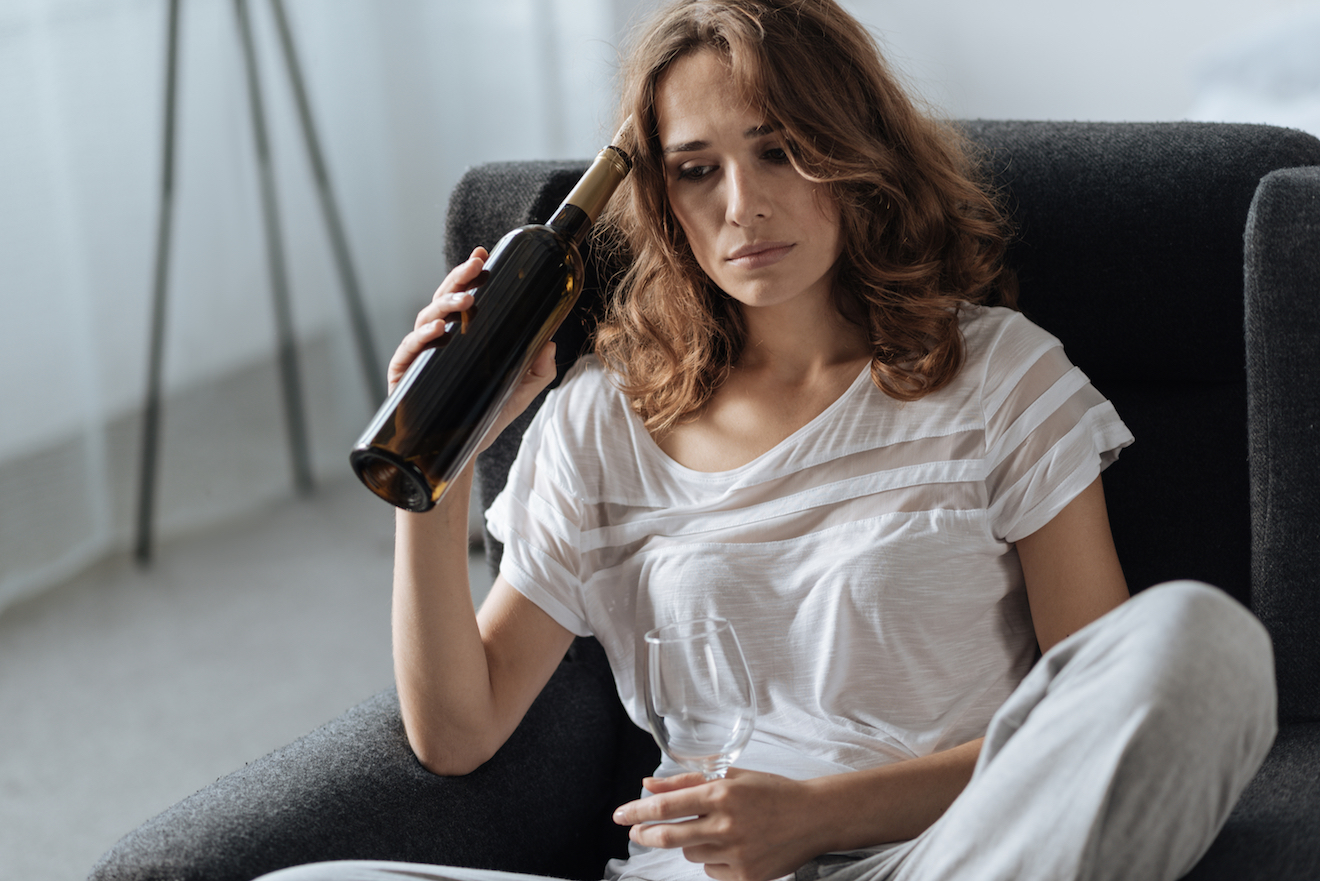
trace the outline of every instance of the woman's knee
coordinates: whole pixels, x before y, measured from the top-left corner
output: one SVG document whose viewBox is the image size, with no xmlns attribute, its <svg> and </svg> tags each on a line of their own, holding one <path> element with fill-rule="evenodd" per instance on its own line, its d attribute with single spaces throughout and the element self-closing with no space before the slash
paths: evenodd
<svg viewBox="0 0 1320 881">
<path fill-rule="evenodd" d="M 1220 655 L 1231 654 L 1254 668 L 1266 666 L 1272 675 L 1273 658 L 1271 641 L 1265 628 L 1253 614 L 1226 592 L 1202 582 L 1182 580 L 1168 582 L 1146 589 L 1135 596 L 1131 602 L 1134 614 L 1153 620 L 1169 640 L 1176 644 L 1186 641 L 1190 651 L 1203 650 Z"/>
<path fill-rule="evenodd" d="M 1249 611 L 1225 592 L 1200 582 L 1176 581 L 1148 588 L 1130 601 L 1137 631 L 1144 632 L 1152 662 L 1164 670 L 1164 691 L 1209 713 L 1219 709 L 1233 715 L 1246 713 L 1273 720 L 1277 709 L 1272 645 L 1265 627 Z"/>
</svg>

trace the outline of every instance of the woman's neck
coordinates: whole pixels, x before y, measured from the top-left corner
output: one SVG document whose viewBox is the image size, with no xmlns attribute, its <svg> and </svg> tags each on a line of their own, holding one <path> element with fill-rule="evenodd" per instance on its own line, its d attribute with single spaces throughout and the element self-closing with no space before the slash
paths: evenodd
<svg viewBox="0 0 1320 881">
<path fill-rule="evenodd" d="M 870 359 L 872 350 L 864 329 L 840 315 L 830 295 L 814 309 L 803 310 L 799 305 L 743 308 L 743 322 L 746 333 L 743 351 L 734 367 L 735 371 L 766 372 L 790 383 L 800 382 L 824 370 L 832 370 Z"/>
<path fill-rule="evenodd" d="M 662 450 L 678 463 L 696 471 L 719 472 L 737 468 L 764 454 L 821 414 L 848 390 L 870 358 L 870 347 L 861 328 L 842 317 L 828 296 L 822 308 L 804 308 L 800 302 L 783 306 L 744 308 L 746 343 L 736 364 L 696 417 L 679 424 L 655 440 Z"/>
</svg>

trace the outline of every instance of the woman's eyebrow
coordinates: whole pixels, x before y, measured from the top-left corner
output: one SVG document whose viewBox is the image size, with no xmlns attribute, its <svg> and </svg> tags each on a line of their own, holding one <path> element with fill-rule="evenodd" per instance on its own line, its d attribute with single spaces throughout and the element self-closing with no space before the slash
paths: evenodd
<svg viewBox="0 0 1320 881">
<path fill-rule="evenodd" d="M 709 146 L 709 142 L 705 141 L 691 141 L 672 145 L 663 148 L 662 153 L 667 154 L 696 151 L 704 149 Z"/>
<path fill-rule="evenodd" d="M 697 140 L 671 145 L 663 148 L 661 153 L 666 154 L 697 151 L 709 147 L 709 141 Z M 750 128 L 744 131 L 743 136 L 748 139 L 763 136 L 774 132 L 777 128 L 768 122 Z"/>
</svg>

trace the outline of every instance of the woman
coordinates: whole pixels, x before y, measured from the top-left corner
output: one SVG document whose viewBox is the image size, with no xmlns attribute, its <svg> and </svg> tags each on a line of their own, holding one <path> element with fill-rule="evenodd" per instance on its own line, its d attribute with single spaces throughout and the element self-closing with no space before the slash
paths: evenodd
<svg viewBox="0 0 1320 881">
<path fill-rule="evenodd" d="M 408 738 L 421 762 L 438 774 L 470 773 L 508 738 L 576 635 L 593 633 L 606 648 L 625 707 L 643 725 L 635 661 L 642 632 L 661 623 L 711 613 L 731 619 L 749 656 L 761 710 L 754 739 L 726 780 L 708 781 L 665 764 L 615 816 L 639 848 L 610 877 L 755 879 L 832 874 L 840 878 L 1176 878 L 1196 862 L 1267 749 L 1273 734 L 1268 644 L 1259 625 L 1216 590 L 1184 584 L 1148 590 L 1131 602 L 1110 535 L 1099 474 L 1132 439 L 1113 409 L 1066 359 L 1057 341 L 1011 310 L 982 304 L 1011 288 L 1001 268 L 1005 225 L 952 133 L 919 115 L 885 68 L 869 35 L 830 0 L 683 0 L 660 14 L 641 37 L 625 70 L 622 113 L 633 118 L 623 144 L 637 164 L 604 224 L 633 260 L 596 338 L 596 357 L 583 359 L 536 416 L 489 523 L 506 546 L 500 577 L 474 619 L 464 567 L 470 470 L 431 514 L 398 514 L 394 615 L 396 677 Z M 487 253 L 481 248 L 447 277 L 390 364 L 390 381 L 464 308 Z M 553 377 L 548 346 L 502 415 L 492 439 Z M 470 878 L 472 871 L 407 866 L 410 876 Z M 357 864 L 317 868 L 327 874 L 393 870 Z"/>
</svg>

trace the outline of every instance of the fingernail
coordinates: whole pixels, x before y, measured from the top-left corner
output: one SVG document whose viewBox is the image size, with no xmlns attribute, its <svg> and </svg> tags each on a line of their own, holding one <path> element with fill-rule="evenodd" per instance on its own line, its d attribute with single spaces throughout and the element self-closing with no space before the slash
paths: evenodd
<svg viewBox="0 0 1320 881">
<path fill-rule="evenodd" d="M 623 824 L 626 822 L 624 809 L 618 809 L 613 813 L 613 818 L 616 823 Z"/>
</svg>

